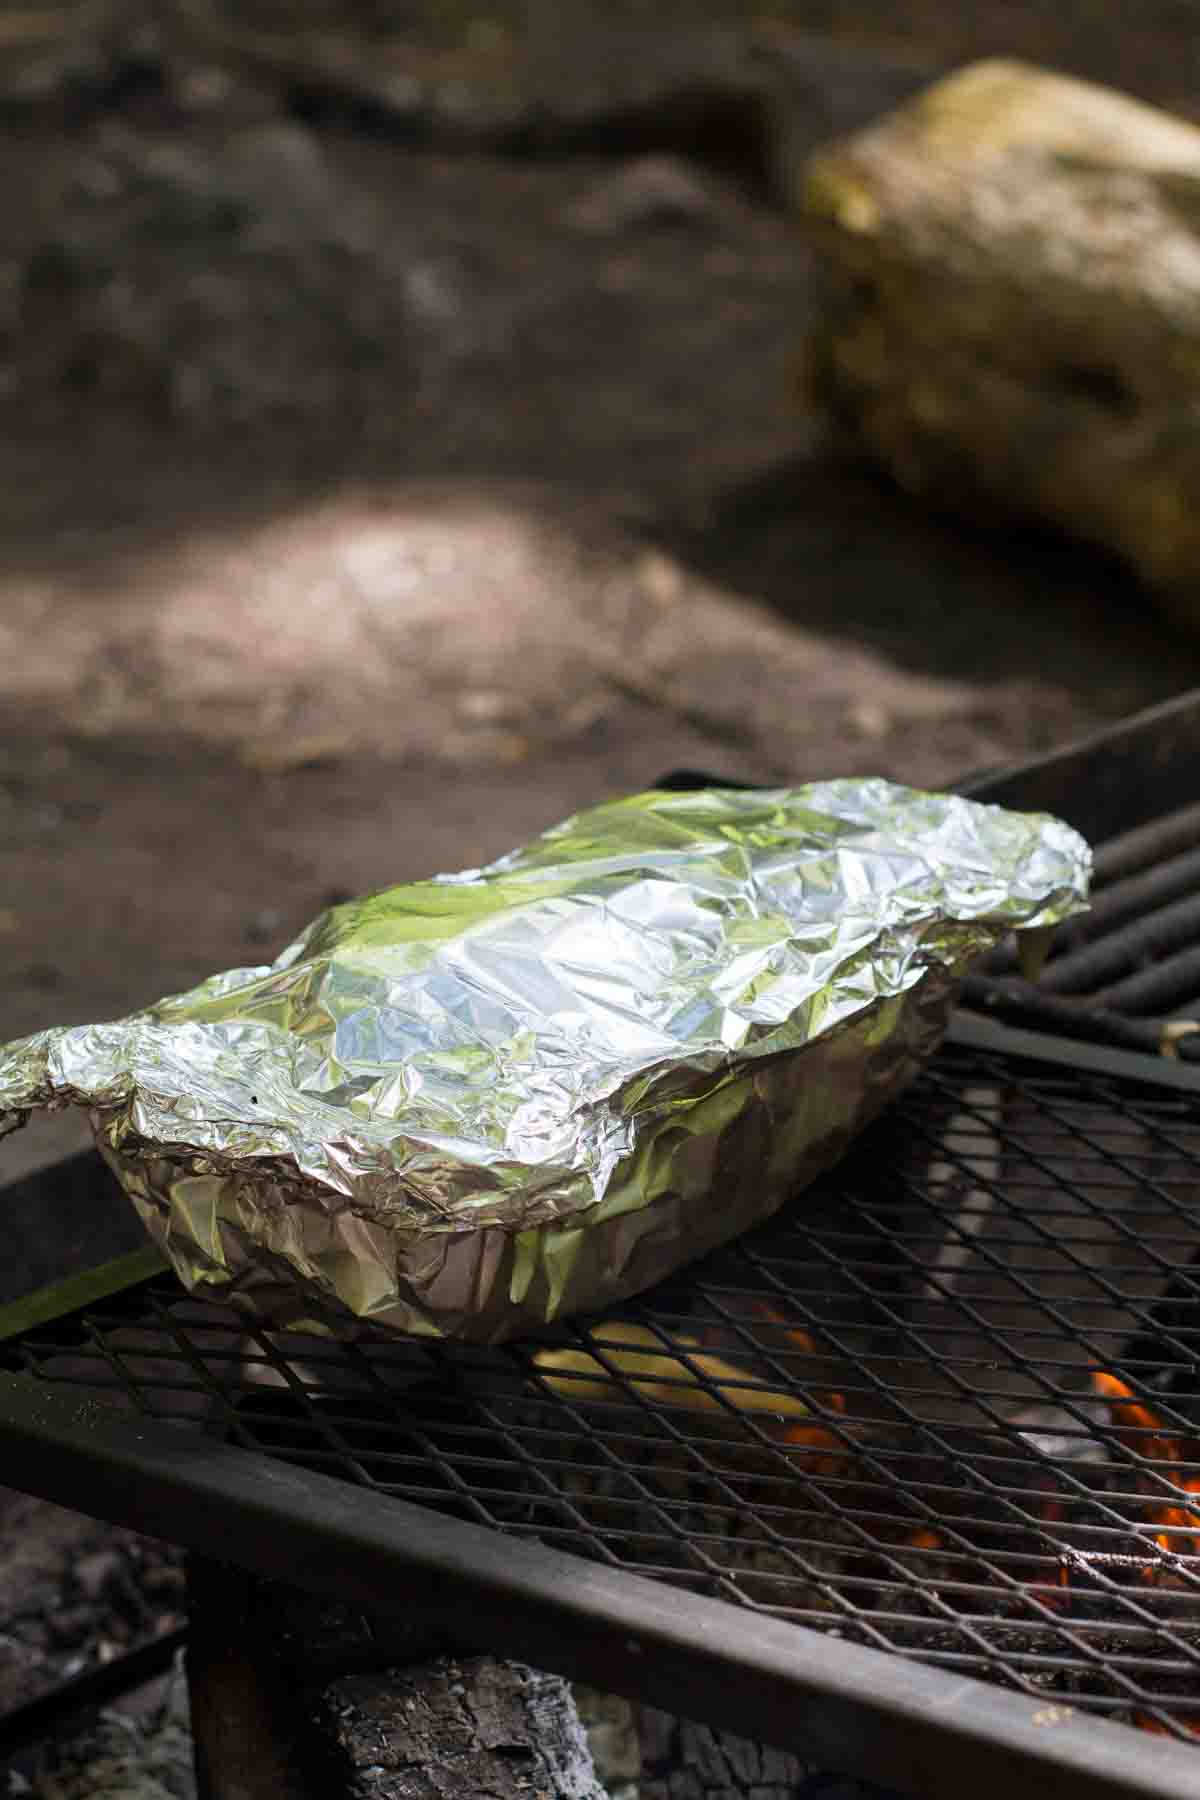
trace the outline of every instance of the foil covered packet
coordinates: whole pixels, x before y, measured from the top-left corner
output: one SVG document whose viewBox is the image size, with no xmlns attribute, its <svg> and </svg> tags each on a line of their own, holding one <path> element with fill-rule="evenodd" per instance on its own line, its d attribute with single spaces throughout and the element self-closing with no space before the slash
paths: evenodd
<svg viewBox="0 0 1200 1800">
<path fill-rule="evenodd" d="M 833 1160 L 938 1044 L 959 973 L 1008 931 L 1048 927 L 1083 907 L 1091 853 L 1064 823 L 867 779 L 845 779 L 788 790 L 641 794 L 583 812 L 486 868 L 397 887 L 326 911 L 270 965 L 232 970 L 120 1022 L 45 1030 L 0 1050 L 0 1119 L 19 1123 L 31 1109 L 86 1105 L 100 1149 L 185 1284 L 239 1298 L 276 1323 L 352 1333 L 360 1319 L 424 1334 L 495 1340 L 631 1295 L 767 1216 Z"/>
</svg>

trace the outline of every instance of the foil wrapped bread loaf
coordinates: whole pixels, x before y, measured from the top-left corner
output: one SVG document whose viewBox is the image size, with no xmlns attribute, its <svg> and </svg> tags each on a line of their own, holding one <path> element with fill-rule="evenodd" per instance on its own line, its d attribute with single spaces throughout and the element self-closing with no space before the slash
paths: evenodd
<svg viewBox="0 0 1200 1800">
<path fill-rule="evenodd" d="M 844 779 L 781 791 L 648 792 L 582 812 L 486 868 L 397 887 L 326 911 L 270 965 L 232 970 L 119 1022 L 45 1030 L 0 1050 L 0 1119 L 19 1124 L 33 1108 L 88 1107 L 99 1148 L 184 1283 L 243 1301 L 276 1324 L 352 1333 L 360 1320 L 430 1335 L 494 1341 L 629 1296 L 766 1217 L 833 1161 L 938 1045 L 959 974 L 1008 931 L 1047 928 L 1083 907 L 1091 861 L 1086 844 L 1064 823 L 866 779 Z"/>
</svg>

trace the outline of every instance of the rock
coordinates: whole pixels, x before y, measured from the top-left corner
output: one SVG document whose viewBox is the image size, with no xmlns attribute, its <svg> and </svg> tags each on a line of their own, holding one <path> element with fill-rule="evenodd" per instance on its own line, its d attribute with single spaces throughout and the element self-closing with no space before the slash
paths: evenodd
<svg viewBox="0 0 1200 1800">
<path fill-rule="evenodd" d="M 121 51 L 124 0 L 44 0 L 44 4 L 5 8 L 0 21 L 0 106 L 6 111 L 44 106 L 82 89 L 96 87 L 111 78 Z"/>
<path fill-rule="evenodd" d="M 308 235 L 325 244 L 353 244 L 347 236 L 347 197 L 338 188 L 316 135 L 294 122 L 274 121 L 232 133 L 224 144 L 219 173 L 222 184 L 245 203 L 259 222 L 286 222 L 290 236 Z"/>
<path fill-rule="evenodd" d="M 711 211 L 711 196 L 705 184 L 679 159 L 663 155 L 639 158 L 625 164 L 615 175 L 599 182 L 569 208 L 566 220 L 577 230 L 600 234 L 615 234 L 644 227 L 690 225 L 702 222 Z"/>
<path fill-rule="evenodd" d="M 122 242 L 169 246 L 178 251 L 201 241 L 209 253 L 222 242 L 345 244 L 347 199 L 334 181 L 317 137 L 299 124 L 276 120 L 237 126 L 217 136 L 142 131 L 113 123 L 101 129 L 68 171 L 61 191 L 58 228 L 63 244 L 83 258 L 119 254 Z"/>
<path fill-rule="evenodd" d="M 185 1583 L 184 1572 L 177 1562 L 151 1562 L 142 1572 L 141 1585 L 144 1591 L 158 1602 L 183 1602 Z"/>
<path fill-rule="evenodd" d="M 124 1573 L 124 1562 L 117 1548 L 110 1547 L 94 1551 L 78 1559 L 74 1564 L 73 1573 L 77 1584 L 87 1600 L 94 1603 L 102 1597 L 107 1590 L 120 1582 Z"/>
<path fill-rule="evenodd" d="M 163 1702 L 141 1718 L 122 1711 L 105 1711 L 92 1723 L 46 1745 L 26 1791 L 37 1800 L 196 1800 L 186 1686 L 178 1671 L 167 1685 Z"/>
<path fill-rule="evenodd" d="M 1008 61 L 988 61 L 961 71 L 864 133 L 819 152 L 807 166 L 803 196 L 804 213 L 826 255 L 833 280 L 810 356 L 811 387 L 844 442 L 876 459 L 911 493 L 981 518 L 1040 520 L 1119 554 L 1152 586 L 1177 622 L 1199 626 L 1200 519 L 1195 506 L 1200 460 L 1200 129 L 1120 94 Z"/>
<path fill-rule="evenodd" d="M 403 383 L 408 344 L 421 319 L 402 282 L 354 278 L 365 227 L 362 210 L 335 182 L 316 137 L 299 125 L 273 121 L 210 139 L 108 127 L 86 144 L 62 176 L 58 206 L 47 208 L 42 237 L 27 253 L 20 279 L 21 357 L 16 369 L 33 403 L 47 390 L 64 402 L 127 401 L 160 418 L 209 430 L 269 419 L 302 419 L 354 409 L 387 362 Z"/>
<path fill-rule="evenodd" d="M 74 1648 L 88 1638 L 94 1627 L 95 1617 L 90 1607 L 86 1606 L 60 1608 L 51 1618 L 48 1625 L 49 1633 L 56 1650 Z"/>
<path fill-rule="evenodd" d="M 663 608 L 672 606 L 679 600 L 686 587 L 686 575 L 680 564 L 659 551 L 651 550 L 642 554 L 637 566 L 637 578 L 651 604 Z"/>
</svg>

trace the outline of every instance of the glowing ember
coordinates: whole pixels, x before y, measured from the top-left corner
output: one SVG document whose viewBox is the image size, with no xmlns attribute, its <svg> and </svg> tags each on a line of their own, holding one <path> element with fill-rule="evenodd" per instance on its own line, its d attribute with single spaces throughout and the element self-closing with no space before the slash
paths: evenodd
<svg viewBox="0 0 1200 1800">
<path fill-rule="evenodd" d="M 845 1466 L 847 1447 L 835 1434 L 818 1425 L 798 1426 L 789 1424 L 781 1427 L 777 1434 L 788 1447 L 831 1451 L 832 1457 L 819 1457 L 812 1466 L 812 1473 L 836 1474 Z M 820 1352 L 816 1342 L 805 1328 L 792 1324 L 766 1299 L 757 1299 L 752 1304 L 752 1312 L 761 1320 L 779 1329 L 787 1340 L 806 1355 L 818 1356 Z M 839 1390 L 813 1394 L 814 1403 L 826 1411 L 844 1415 L 847 1409 L 845 1396 Z"/>
<path fill-rule="evenodd" d="M 1173 1737 L 1178 1735 L 1166 1722 L 1155 1715 L 1144 1711 L 1134 1711 L 1131 1716 L 1131 1723 L 1139 1729 L 1158 1735 Z M 1177 1728 L 1192 1737 L 1200 1738 L 1200 1716 L 1195 1715 L 1187 1716 L 1176 1715 L 1174 1721 Z"/>
<path fill-rule="evenodd" d="M 848 1453 L 847 1446 L 830 1431 L 819 1425 L 800 1425 L 786 1424 L 777 1429 L 779 1439 L 789 1450 L 802 1452 L 801 1460 L 807 1472 L 814 1474 L 838 1474 L 846 1467 Z"/>
<path fill-rule="evenodd" d="M 1192 1504 L 1175 1506 L 1165 1505 L 1158 1509 L 1151 1522 L 1169 1528 L 1156 1534 L 1155 1542 L 1166 1552 L 1194 1555 L 1200 1553 L 1200 1501 Z M 1190 1495 L 1200 1495 L 1200 1477 L 1173 1478 L 1181 1489 Z M 1182 1539 L 1171 1534 L 1180 1532 L 1188 1534 Z"/>
<path fill-rule="evenodd" d="M 938 1550 L 943 1548 L 943 1540 L 939 1533 L 928 1528 L 919 1527 L 910 1534 L 906 1541 L 908 1547 L 926 1550 Z"/>
<path fill-rule="evenodd" d="M 1108 1372 L 1094 1371 L 1091 1376 L 1094 1391 L 1108 1403 L 1112 1419 L 1123 1443 L 1146 1461 L 1173 1464 L 1196 1460 L 1199 1448 L 1193 1439 L 1180 1437 L 1149 1407 L 1139 1400 L 1126 1382 Z M 1179 1468 L 1155 1471 L 1183 1494 L 1198 1499 L 1147 1506 L 1146 1521 L 1157 1528 L 1154 1541 L 1158 1548 L 1172 1556 L 1200 1556 L 1200 1475 L 1185 1475 Z M 1142 1571 L 1142 1579 L 1152 1584 L 1160 1583 L 1166 1572 L 1152 1565 Z M 1150 1723 L 1145 1729 L 1159 1729 Z"/>
<path fill-rule="evenodd" d="M 752 1304 L 752 1310 L 755 1316 L 766 1323 L 778 1327 L 789 1342 L 805 1354 L 814 1356 L 819 1354 L 818 1346 L 807 1329 L 789 1322 L 767 1299 L 757 1299 Z"/>
<path fill-rule="evenodd" d="M 1066 1562 L 1060 1562 L 1054 1574 L 1053 1581 L 1037 1581 L 1029 1584 L 1025 1592 L 1043 1609 L 1055 1613 L 1061 1613 L 1069 1609 L 1073 1600 L 1070 1588 L 1070 1573 Z"/>
</svg>

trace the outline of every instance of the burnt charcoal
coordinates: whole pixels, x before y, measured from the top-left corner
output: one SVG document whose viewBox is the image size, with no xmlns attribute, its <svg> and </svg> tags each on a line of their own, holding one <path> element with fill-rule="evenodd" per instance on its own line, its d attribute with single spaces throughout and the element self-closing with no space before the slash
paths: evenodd
<svg viewBox="0 0 1200 1800">
<path fill-rule="evenodd" d="M 318 1706 L 323 1733 L 340 1749 L 355 1791 L 374 1800 L 434 1800 L 438 1794 L 487 1794 L 497 1800 L 517 1800 L 538 1791 L 572 1800 L 607 1800 L 598 1783 L 585 1736 L 567 1684 L 559 1678 L 489 1657 L 464 1659 L 445 1657 L 395 1670 L 349 1676 L 330 1684 Z"/>
<path fill-rule="evenodd" d="M 95 1603 L 107 1589 L 121 1586 L 126 1565 L 118 1551 L 112 1548 L 103 1548 L 80 1558 L 75 1564 L 73 1570 L 74 1578 L 87 1600 Z"/>
<path fill-rule="evenodd" d="M 50 1636 L 56 1648 L 72 1648 L 88 1639 L 92 1635 L 95 1624 L 95 1614 L 92 1608 L 86 1605 L 62 1609 L 53 1614 L 48 1622 Z M 111 1630 L 115 1622 L 109 1622 Z"/>
<path fill-rule="evenodd" d="M 640 1800 L 768 1800 L 793 1800 L 799 1785 L 809 1772 L 795 1756 L 682 1719 L 677 1719 L 648 1708 L 640 1709 L 639 1726 L 643 1752 L 643 1774 L 639 1789 Z"/>
</svg>

